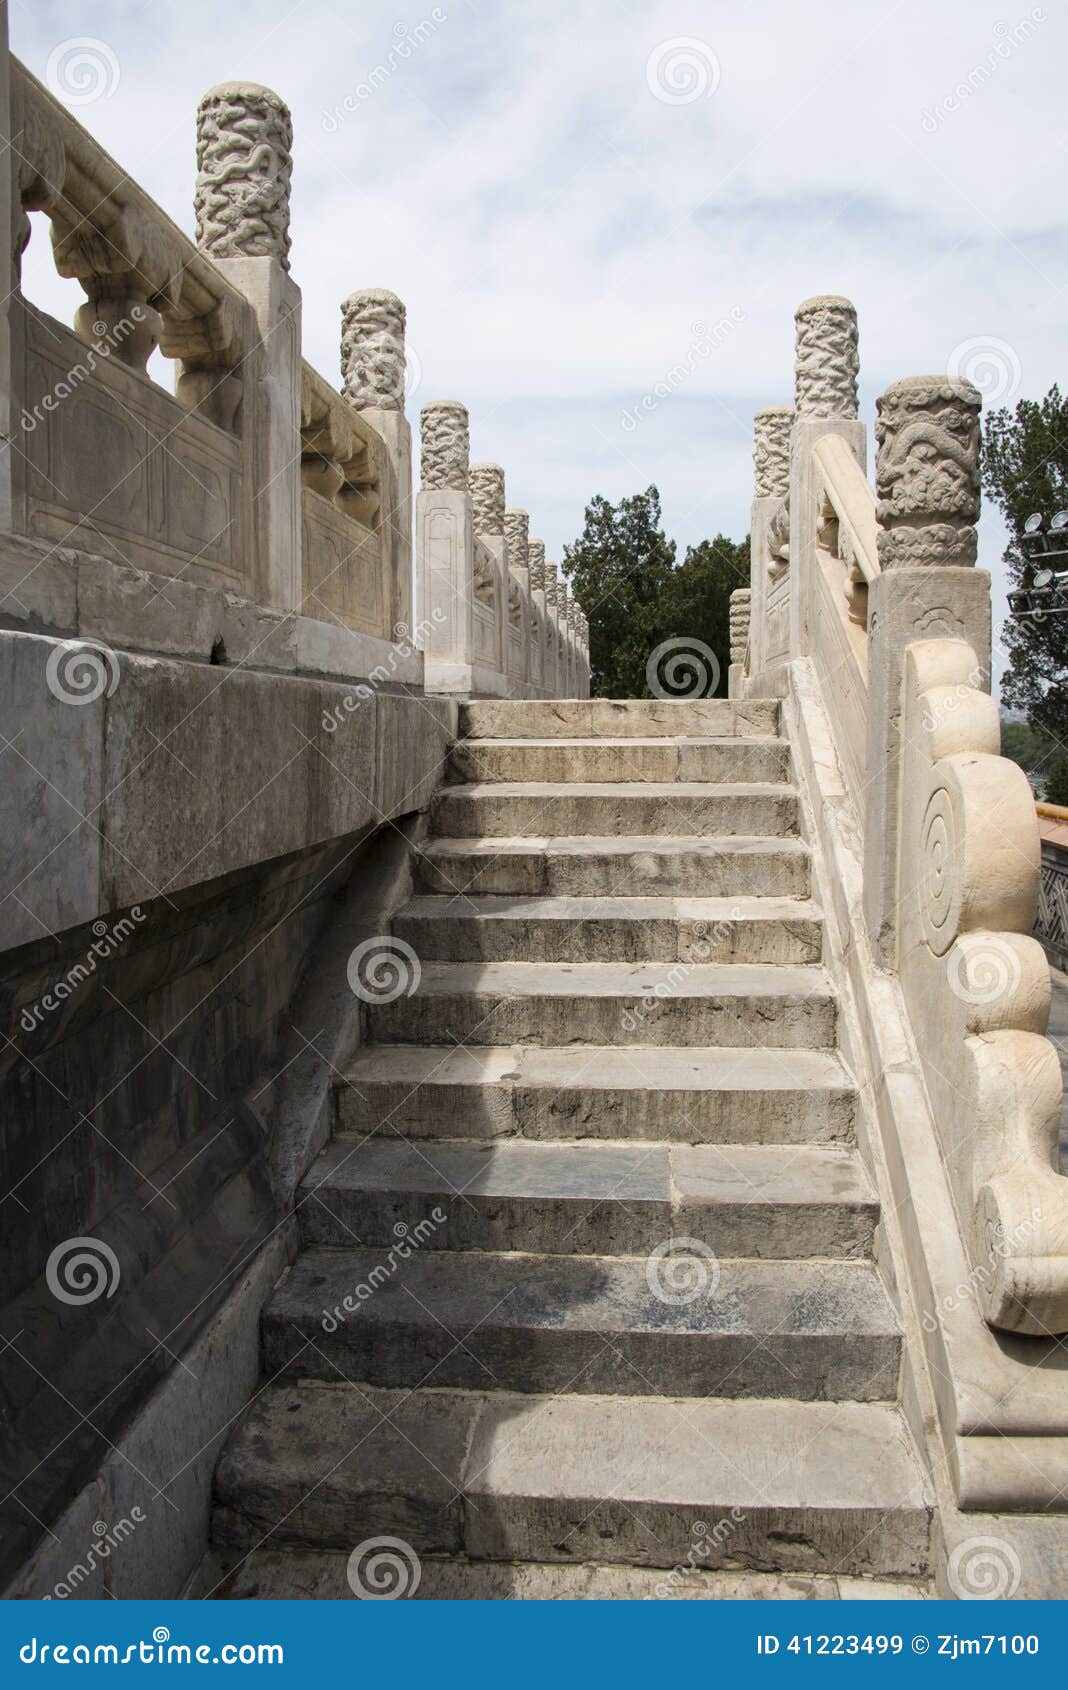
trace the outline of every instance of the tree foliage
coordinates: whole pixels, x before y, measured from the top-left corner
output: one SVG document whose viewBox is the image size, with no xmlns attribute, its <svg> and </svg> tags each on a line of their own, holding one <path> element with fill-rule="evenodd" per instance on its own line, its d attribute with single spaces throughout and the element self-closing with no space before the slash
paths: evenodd
<svg viewBox="0 0 1068 1690">
<path fill-rule="evenodd" d="M 694 671 L 685 666 L 685 650 L 706 647 L 715 655 L 719 670 L 716 687 L 701 688 L 709 695 L 725 695 L 729 654 L 729 593 L 749 583 L 749 541 L 734 542 L 721 535 L 688 548 L 683 562 L 676 562 L 676 546 L 663 532 L 659 491 L 654 485 L 614 505 L 598 494 L 586 508 L 583 534 L 563 551 L 563 569 L 590 622 L 591 694 L 596 697 L 651 697 L 647 668 L 651 655 L 667 641 L 679 640 L 680 662 L 675 684 L 683 694 L 693 687 Z"/>
<path fill-rule="evenodd" d="M 1013 411 L 1001 408 L 987 418 L 983 449 L 983 477 L 986 494 L 1001 509 L 1012 535 L 1004 556 L 1013 586 L 1029 586 L 1038 563 L 1027 558 L 1022 545 L 1024 522 L 1033 512 L 1041 512 L 1046 520 L 1068 504 L 1068 404 L 1055 384 L 1041 401 L 1021 400 Z M 1005 703 L 1026 710 L 1030 722 L 1068 746 L 1068 614 L 1007 621 L 1003 637 L 1010 661 L 1001 689 Z"/>
</svg>

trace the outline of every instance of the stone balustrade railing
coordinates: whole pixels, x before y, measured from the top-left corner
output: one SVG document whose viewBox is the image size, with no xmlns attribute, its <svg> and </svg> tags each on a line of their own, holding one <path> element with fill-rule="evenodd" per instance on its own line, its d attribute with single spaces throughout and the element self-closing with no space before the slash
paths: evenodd
<svg viewBox="0 0 1068 1690">
<path fill-rule="evenodd" d="M 417 549 L 424 595 L 420 619 L 425 632 L 426 684 L 434 692 L 507 697 L 588 697 L 588 631 L 570 620 L 564 584 L 556 584 L 555 566 L 545 564 L 543 543 L 529 536 L 529 513 L 506 508 L 504 469 L 493 463 L 470 464 L 469 419 L 464 406 L 452 401 L 427 404 L 422 411 L 421 487 L 416 504 Z M 551 587 L 546 571 L 554 570 Z"/>
<path fill-rule="evenodd" d="M 15 553 L 12 581 L 33 580 L 22 600 L 7 596 L 3 614 L 78 634 L 77 592 L 71 619 L 55 611 L 71 566 L 55 556 L 57 545 L 90 559 L 116 607 L 130 602 L 132 570 L 151 606 L 165 578 L 171 619 L 165 638 L 145 621 L 144 641 L 224 662 L 267 663 L 344 676 L 389 675 L 399 686 L 425 683 L 423 645 L 455 644 L 472 687 L 515 696 L 552 694 L 558 683 L 577 686 L 583 666 L 554 661 L 565 637 L 526 559 L 523 536 L 503 523 L 503 472 L 487 527 L 486 478 L 476 465 L 457 598 L 436 608 L 453 632 L 430 639 L 412 627 L 430 595 L 431 555 L 413 546 L 411 433 L 406 417 L 405 306 L 384 289 L 357 290 L 342 304 L 340 390 L 301 357 L 301 295 L 290 269 L 291 116 L 278 94 L 254 83 L 230 82 L 211 89 L 199 104 L 196 125 L 195 241 L 186 236 L 23 65 L 6 53 L 13 141 L 4 170 L 13 286 L 2 305 L 5 435 L 19 447 L 0 457 L 0 530 Z M 50 221 L 55 269 L 80 282 L 87 297 L 69 329 L 26 301 L 17 284 L 33 211 Z M 156 348 L 176 364 L 173 396 L 147 373 Z M 119 609 L 94 623 L 94 633 L 121 637 Z M 467 494 L 464 488 L 431 470 L 429 490 Z"/>
<path fill-rule="evenodd" d="M 864 1098 L 871 1157 L 888 1168 L 895 1194 L 896 1267 L 936 1384 L 939 1426 L 962 1506 L 1032 1507 L 1041 1486 L 1028 1468 L 1027 1436 L 1063 1436 L 1063 1418 L 990 1331 L 1047 1336 L 1068 1332 L 1068 1182 L 1057 1169 L 1061 1082 L 1056 1050 L 1044 1036 L 1051 990 L 1045 956 L 1031 936 L 1039 890 L 1040 849 L 1033 799 L 1022 771 L 1001 756 L 997 703 L 990 697 L 990 577 L 976 568 L 980 394 L 968 384 L 941 374 L 896 381 L 877 402 L 875 487 L 865 476 L 866 431 L 857 417 L 857 315 L 846 300 L 820 297 L 798 309 L 795 405 L 770 407 L 756 416 L 750 603 L 732 596 L 732 694 L 782 697 L 827 879 L 821 890 L 845 988 L 846 1046 Z"/>
</svg>

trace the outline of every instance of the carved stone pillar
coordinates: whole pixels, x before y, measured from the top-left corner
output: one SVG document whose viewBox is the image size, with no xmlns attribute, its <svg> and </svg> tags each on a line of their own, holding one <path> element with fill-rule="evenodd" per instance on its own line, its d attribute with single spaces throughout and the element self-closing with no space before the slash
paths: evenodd
<svg viewBox="0 0 1068 1690">
<path fill-rule="evenodd" d="M 857 316 L 851 301 L 835 296 L 818 296 L 801 303 L 795 314 L 796 342 L 795 365 L 795 417 L 792 432 L 789 553 L 791 586 L 791 656 L 807 655 L 810 648 L 809 625 L 816 561 L 815 489 L 811 453 L 816 440 L 830 431 L 844 437 L 863 468 L 866 460 L 865 432 L 858 419 L 857 382 L 859 368 Z"/>
<path fill-rule="evenodd" d="M 558 667 L 559 696 L 566 699 L 573 697 L 573 681 L 570 642 L 568 636 L 568 620 L 570 605 L 569 587 L 566 579 L 558 573 L 557 580 L 557 601 Z"/>
<path fill-rule="evenodd" d="M 540 601 L 535 596 L 530 569 L 529 544 L 529 514 L 523 509 L 505 509 L 504 526 L 510 576 L 517 580 L 526 599 L 527 611 L 527 696 L 540 697 L 542 682 L 544 609 L 543 594 Z"/>
<path fill-rule="evenodd" d="M 534 539 L 530 543 L 530 557 L 539 559 L 543 578 L 546 608 L 545 656 L 545 676 L 544 685 L 545 697 L 562 697 L 557 610 L 557 599 L 559 584 L 557 564 L 546 560 L 544 543 Z M 532 562 L 532 567 L 536 572 L 537 564 Z"/>
<path fill-rule="evenodd" d="M 556 651 L 552 617 L 553 607 L 549 597 L 544 543 L 536 539 L 530 539 L 527 552 L 532 605 L 537 612 L 538 672 L 537 697 L 550 697 L 554 695 L 556 679 Z"/>
<path fill-rule="evenodd" d="M 421 487 L 416 503 L 418 573 L 422 595 L 422 618 L 425 629 L 425 689 L 468 696 L 473 690 L 474 523 L 468 490 L 469 446 L 468 412 L 455 401 L 424 405 L 421 414 Z"/>
<path fill-rule="evenodd" d="M 780 554 L 789 547 L 789 495 L 791 443 L 794 414 L 792 406 L 776 405 L 763 408 L 754 418 L 754 494 L 751 517 L 751 565 L 750 676 L 762 676 L 766 668 L 782 662 L 789 652 L 789 606 L 782 603 L 775 613 L 775 626 L 769 622 L 768 600 L 774 586 L 781 581 L 788 564 Z"/>
<path fill-rule="evenodd" d="M 505 478 L 502 466 L 490 463 L 471 464 L 468 479 L 476 541 L 474 583 L 476 606 L 476 641 L 480 647 L 479 655 L 489 667 L 498 666 L 501 680 L 490 683 L 492 691 L 500 690 L 518 696 L 521 690 L 516 671 L 520 658 L 519 643 L 525 623 L 525 612 L 510 581 L 505 533 Z M 492 609 L 496 619 L 491 649 L 480 626 L 484 612 Z"/>
<path fill-rule="evenodd" d="M 742 697 L 746 658 L 749 649 L 751 589 L 735 589 L 730 596 L 729 618 L 730 664 L 728 678 L 728 696 L 733 698 Z"/>
<path fill-rule="evenodd" d="M 415 608 L 423 595 L 413 591 L 413 571 L 411 521 L 412 479 L 412 443 L 410 426 L 405 415 L 405 346 L 406 312 L 403 302 L 389 290 L 367 289 L 352 293 L 342 304 L 341 360 L 344 396 L 386 442 L 390 485 L 383 490 L 383 519 L 388 521 L 392 538 L 390 607 L 393 626 L 419 621 Z"/>
<path fill-rule="evenodd" d="M 864 901 L 869 934 L 883 964 L 896 965 L 899 918 L 899 790 L 901 693 L 906 651 L 911 642 L 945 637 L 966 641 L 975 653 L 975 683 L 988 692 L 990 667 L 990 578 L 974 567 L 980 496 L 979 459 L 981 397 L 970 384 L 937 374 L 895 382 L 878 401 L 876 487 L 880 573 L 868 592 L 869 662 L 866 813 L 865 820 Z"/>
<path fill-rule="evenodd" d="M 249 594 L 270 605 L 294 610 L 302 600 L 302 549 L 300 456 L 301 384 L 301 293 L 288 274 L 292 125 L 288 108 L 276 93 L 255 83 L 231 82 L 212 89 L 201 99 L 197 116 L 197 173 L 195 203 L 197 242 L 252 305 L 260 344 L 243 359 L 240 373 L 225 379 L 219 370 L 186 365 L 177 385 L 180 399 L 210 414 L 213 404 L 233 411 L 240 396 L 242 432 L 250 444 L 249 550 L 257 573 Z"/>
</svg>

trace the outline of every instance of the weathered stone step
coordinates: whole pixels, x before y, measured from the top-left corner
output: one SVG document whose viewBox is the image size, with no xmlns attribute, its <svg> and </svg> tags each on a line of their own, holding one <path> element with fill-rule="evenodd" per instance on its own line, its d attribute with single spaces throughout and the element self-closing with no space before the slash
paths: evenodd
<svg viewBox="0 0 1068 1690">
<path fill-rule="evenodd" d="M 420 890 L 449 895 L 475 893 L 594 897 L 637 897 L 680 893 L 692 897 L 807 897 L 811 886 L 809 849 L 800 840 L 743 837 L 702 838 L 653 835 L 628 837 L 441 838 L 427 843 L 415 858 L 415 876 Z"/>
<path fill-rule="evenodd" d="M 788 1144 L 805 1142 L 850 1143 L 854 1137 L 856 1092 L 837 1051 L 643 1047 L 637 1051 L 595 1046 L 494 1048 L 421 1045 L 368 1046 L 358 1052 L 335 1091 L 341 1128 L 422 1138 L 494 1139 L 516 1135 L 535 1140 L 599 1139 L 656 1141 Z"/>
<path fill-rule="evenodd" d="M 720 737 L 680 739 L 493 739 L 457 741 L 450 754 L 449 765 L 452 779 L 462 782 L 658 782 L 784 782 L 789 778 L 790 754 L 788 742 L 770 736 L 746 738 Z"/>
<path fill-rule="evenodd" d="M 463 739 L 577 738 L 681 736 L 775 736 L 780 730 L 780 705 L 772 699 L 616 700 L 595 699 L 580 701 L 475 701 L 460 705 L 460 734 Z"/>
<path fill-rule="evenodd" d="M 264 1366 L 269 1377 L 351 1378 L 387 1387 L 424 1386 L 540 1392 L 887 1401 L 897 1398 L 901 1343 L 898 1322 L 873 1268 L 862 1263 L 777 1263 L 707 1259 L 691 1249 L 668 1264 L 660 1258 L 433 1253 L 413 1246 L 407 1261 L 386 1250 L 305 1250 L 263 1314 Z"/>
<path fill-rule="evenodd" d="M 215 1541 L 250 1548 L 296 1544 L 345 1552 L 379 1534 L 400 1537 L 416 1555 L 465 1555 L 475 1560 L 686 1566 L 697 1543 L 707 1544 L 705 1568 L 917 1578 L 928 1572 L 932 1506 L 903 1415 L 886 1405 L 572 1396 L 544 1398 L 429 1390 L 412 1393 L 310 1383 L 268 1387 L 258 1394 L 222 1458 L 216 1473 Z"/>
<path fill-rule="evenodd" d="M 544 963 L 424 964 L 417 989 L 409 996 L 368 1006 L 369 1024 L 378 1043 L 541 1044 L 752 1046 L 831 1049 L 836 1043 L 836 998 L 823 967 L 692 964 L 546 964 Z"/>
<path fill-rule="evenodd" d="M 790 837 L 798 832 L 798 801 L 795 789 L 776 783 L 727 783 L 720 786 L 681 782 L 573 782 L 569 784 L 502 782 L 440 788 L 433 801 L 431 819 L 434 832 L 453 837 L 547 835 L 665 835 Z"/>
<path fill-rule="evenodd" d="M 495 1563 L 448 1557 L 421 1559 L 418 1576 L 402 1587 L 405 1600 L 554 1600 L 716 1600 L 930 1600 L 934 1587 L 909 1580 L 882 1580 L 847 1576 L 703 1571 L 703 1532 L 698 1534 L 687 1566 L 669 1570 L 591 1564 Z M 212 1567 L 203 1581 L 213 1598 L 223 1600 L 353 1600 L 357 1595 L 348 1579 L 349 1557 L 347 1553 L 290 1549 L 257 1549 L 241 1557 L 231 1573 Z"/>
<path fill-rule="evenodd" d="M 682 1146 L 654 1144 L 427 1141 L 338 1135 L 317 1160 L 301 1188 L 299 1213 L 303 1241 L 309 1245 L 386 1247 L 419 1229 L 423 1251 L 513 1251 L 585 1255 L 646 1253 L 673 1237 L 692 1238 L 719 1255 L 787 1260 L 808 1257 L 866 1258 L 871 1252 L 879 1207 L 858 1155 L 847 1149 L 822 1146 Z"/>
<path fill-rule="evenodd" d="M 822 911 L 807 900 L 748 897 L 720 898 L 598 898 L 501 896 L 490 895 L 452 897 L 429 895 L 412 898 L 393 919 L 393 931 L 427 961 L 631 962 L 818 963 L 822 955 Z"/>
</svg>

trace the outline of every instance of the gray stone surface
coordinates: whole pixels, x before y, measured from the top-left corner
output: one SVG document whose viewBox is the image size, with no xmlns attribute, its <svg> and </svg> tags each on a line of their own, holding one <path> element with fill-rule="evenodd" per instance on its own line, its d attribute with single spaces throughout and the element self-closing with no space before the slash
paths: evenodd
<svg viewBox="0 0 1068 1690">
<path fill-rule="evenodd" d="M 456 781 L 489 782 L 664 782 L 687 781 L 782 782 L 789 778 L 789 746 L 776 738 L 726 738 L 689 739 L 571 739 L 461 740 L 453 749 L 449 767 Z"/>
<path fill-rule="evenodd" d="M 779 731 L 779 708 L 776 701 L 711 699 L 672 700 L 638 699 L 616 700 L 595 699 L 589 700 L 501 701 L 472 701 L 462 705 L 460 731 L 463 739 L 513 739 L 529 737 L 541 739 L 645 737 L 662 733 L 672 735 L 776 735 Z"/>
<path fill-rule="evenodd" d="M 721 1046 L 761 1044 L 769 1048 L 830 1048 L 835 1042 L 836 1007 L 833 991 L 823 969 L 735 965 L 485 964 L 480 966 L 427 963 L 416 993 L 369 1007 L 369 1019 L 376 1038 L 383 1042 L 447 1043 L 454 1040 L 491 1045 L 510 1044 L 684 1045 Z"/>
<path fill-rule="evenodd" d="M 413 1143 L 383 1134 L 364 1139 L 339 1135 L 312 1167 L 301 1190 L 301 1226 L 305 1243 L 341 1246 L 354 1242 L 384 1247 L 418 1228 L 426 1228 L 423 1250 L 515 1250 L 538 1253 L 644 1253 L 672 1235 L 698 1239 L 720 1255 L 761 1258 L 868 1257 L 878 1210 L 867 1176 L 854 1152 L 829 1147 L 707 1146 L 507 1142 L 473 1144 L 465 1140 Z"/>
<path fill-rule="evenodd" d="M 435 796 L 431 825 L 446 836 L 517 836 L 525 834 L 670 835 L 722 836 L 730 834 L 788 836 L 797 833 L 797 794 L 781 785 L 723 784 L 714 788 L 698 783 L 573 783 L 562 787 L 551 783 L 490 783 L 446 788 Z"/>
<path fill-rule="evenodd" d="M 456 1558 L 422 1560 L 420 1581 L 412 1595 L 415 1600 L 711 1600 L 715 1601 L 808 1600 L 925 1600 L 933 1594 L 929 1587 L 913 1582 L 796 1574 L 702 1572 L 699 1541 L 693 1569 L 659 1570 L 582 1564 L 577 1566 L 530 1563 L 497 1564 Z M 348 1557 L 338 1553 L 262 1549 L 243 1557 L 230 1575 L 214 1566 L 206 1573 L 205 1590 L 221 1598 L 239 1600 L 354 1599 L 346 1574 Z"/>
<path fill-rule="evenodd" d="M 424 890 L 444 894 L 487 893 L 584 897 L 647 897 L 651 895 L 807 897 L 810 887 L 810 854 L 801 841 L 757 838 L 694 839 L 653 836 L 621 838 L 574 837 L 499 839 L 435 839 L 421 852 L 417 867 L 417 884 Z"/>
<path fill-rule="evenodd" d="M 595 1139 L 778 1144 L 852 1142 L 856 1091 L 837 1053 L 828 1051 L 643 1047 L 639 1050 L 591 1046 L 560 1048 L 389 1045 L 365 1047 L 336 1084 L 340 1126 L 364 1132 L 377 1130 L 419 1138 L 461 1137 L 472 1140 L 518 1135 L 534 1139 Z"/>
<path fill-rule="evenodd" d="M 661 1397 L 523 1397 L 448 1391 L 401 1393 L 307 1383 L 266 1387 L 240 1428 L 219 1468 L 216 1540 L 249 1548 L 289 1543 L 345 1550 L 377 1533 L 404 1537 L 418 1553 L 462 1550 L 478 1559 L 674 1567 L 688 1562 L 696 1526 L 725 1525 L 705 1564 L 744 1570 L 914 1577 L 926 1571 L 931 1505 L 903 1419 L 897 1409 L 877 1404 L 709 1402 Z"/>
<path fill-rule="evenodd" d="M 399 1266 L 386 1251 L 350 1248 L 306 1250 L 264 1314 L 265 1367 L 272 1378 L 283 1368 L 294 1377 L 349 1378 L 376 1385 L 609 1394 L 842 1401 L 890 1400 L 896 1393 L 901 1338 L 896 1317 L 871 1266 L 799 1261 L 786 1275 L 773 1263 L 724 1259 L 698 1296 L 677 1305 L 658 1297 L 646 1258 L 416 1251 Z M 314 1218 L 317 1203 L 312 1198 L 301 1212 Z"/>
<path fill-rule="evenodd" d="M 423 960 L 445 961 L 618 962 L 679 961 L 763 963 L 819 963 L 822 952 L 821 911 L 807 900 L 744 897 L 724 898 L 543 898 L 464 894 L 456 897 L 425 896 L 412 899 L 394 918 L 393 931 L 411 945 Z"/>
</svg>

